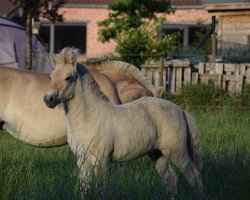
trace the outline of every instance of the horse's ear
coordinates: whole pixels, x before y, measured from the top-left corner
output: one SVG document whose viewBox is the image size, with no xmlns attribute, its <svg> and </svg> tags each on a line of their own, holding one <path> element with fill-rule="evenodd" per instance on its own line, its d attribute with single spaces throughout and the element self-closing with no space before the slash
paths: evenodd
<svg viewBox="0 0 250 200">
<path fill-rule="evenodd" d="M 56 54 L 52 53 L 50 55 L 50 59 L 53 67 L 55 68 L 57 65 L 57 58 Z"/>
<path fill-rule="evenodd" d="M 154 97 L 162 97 L 164 90 L 163 86 L 160 86 L 160 88 L 159 86 L 157 90 L 156 88 L 156 91 L 154 93 Z"/>
<path fill-rule="evenodd" d="M 65 63 L 67 64 L 71 67 L 76 68 L 77 62 L 77 54 L 73 52 L 71 52 L 71 53 L 67 55 Z"/>
</svg>

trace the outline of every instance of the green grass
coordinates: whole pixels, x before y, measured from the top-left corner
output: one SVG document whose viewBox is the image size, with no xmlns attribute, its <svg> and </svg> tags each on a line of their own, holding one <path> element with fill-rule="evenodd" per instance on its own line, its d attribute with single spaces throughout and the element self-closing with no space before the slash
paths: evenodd
<svg viewBox="0 0 250 200">
<path fill-rule="evenodd" d="M 250 115 L 249 111 L 237 113 L 223 108 L 221 111 L 206 112 L 194 114 L 200 131 L 200 141 L 203 151 L 204 171 L 202 172 L 205 192 L 207 199 L 240 199 L 245 200 L 250 199 Z M 77 179 L 77 170 L 74 156 L 71 152 L 68 146 L 44 149 L 32 147 L 17 140 L 2 130 L 0 133 L 0 200 L 15 199 L 19 200 L 26 199 L 32 199 L 36 200 L 43 199 L 80 199 L 80 188 Z M 161 181 L 154 169 L 154 165 L 146 156 L 135 161 L 124 163 L 112 163 L 110 166 L 110 177 L 108 189 L 105 195 L 105 199 L 166 199 L 167 197 Z M 192 199 L 192 193 L 190 188 L 185 179 L 181 175 L 178 187 L 178 199 Z M 101 191 L 100 182 L 95 181 L 86 195 L 86 199 L 100 199 L 104 198 Z"/>
</svg>

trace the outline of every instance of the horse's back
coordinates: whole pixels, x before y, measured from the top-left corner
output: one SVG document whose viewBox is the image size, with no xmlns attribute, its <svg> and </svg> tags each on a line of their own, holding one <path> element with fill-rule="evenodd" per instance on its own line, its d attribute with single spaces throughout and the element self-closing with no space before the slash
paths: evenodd
<svg viewBox="0 0 250 200">
<path fill-rule="evenodd" d="M 163 145 L 164 147 L 175 144 L 179 146 L 179 145 L 183 145 L 185 142 L 186 134 L 187 128 L 186 130 L 187 125 L 184 117 L 184 113 L 182 109 L 177 105 L 170 101 L 154 97 L 142 97 L 142 98 L 138 100 L 139 105 L 143 105 L 143 109 L 147 109 L 147 113 L 146 119 L 149 119 L 154 122 L 154 126 L 157 131 L 157 135 L 156 148 L 161 148 Z"/>
</svg>

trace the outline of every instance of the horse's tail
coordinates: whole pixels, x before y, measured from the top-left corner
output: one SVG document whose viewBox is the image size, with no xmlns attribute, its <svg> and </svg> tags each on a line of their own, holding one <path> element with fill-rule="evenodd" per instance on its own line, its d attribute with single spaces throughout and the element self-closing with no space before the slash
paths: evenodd
<svg viewBox="0 0 250 200">
<path fill-rule="evenodd" d="M 192 115 L 185 111 L 184 110 L 184 114 L 186 119 L 188 131 L 187 141 L 188 147 L 188 152 L 189 156 L 192 160 L 197 166 L 200 171 L 202 170 L 203 166 L 202 157 L 202 153 L 200 148 L 199 147 L 198 133 L 198 129 L 196 125 L 195 121 Z"/>
</svg>

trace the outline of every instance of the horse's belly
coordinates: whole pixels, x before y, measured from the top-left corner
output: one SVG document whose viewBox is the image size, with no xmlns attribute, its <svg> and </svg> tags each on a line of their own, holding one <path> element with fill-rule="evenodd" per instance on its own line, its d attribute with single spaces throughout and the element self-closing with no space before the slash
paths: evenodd
<svg viewBox="0 0 250 200">
<path fill-rule="evenodd" d="M 140 140 L 136 139 L 132 140 L 124 140 L 120 143 L 115 144 L 112 157 L 114 161 L 122 162 L 132 160 L 144 155 L 151 151 L 154 148 L 155 144 L 155 139 L 153 138 L 149 138 L 145 140 Z"/>
<path fill-rule="evenodd" d="M 26 113 L 20 108 L 15 108 L 17 109 L 6 110 L 5 114 L 3 119 L 5 123 L 3 128 L 11 134 L 16 138 L 21 140 L 29 144 L 36 146 L 46 147 L 55 146 L 59 146 L 67 143 L 66 138 L 66 126 L 64 123 L 64 116 L 56 118 L 49 118 L 51 117 L 44 118 L 38 114 L 31 117 L 28 113 Z"/>
<path fill-rule="evenodd" d="M 115 161 L 120 162 L 124 162 L 136 159 L 142 156 L 143 156 L 149 152 L 150 151 L 144 151 L 140 152 L 136 152 L 130 153 L 132 152 L 128 153 L 130 152 L 123 153 L 119 153 L 113 154 L 112 160 Z"/>
<path fill-rule="evenodd" d="M 66 130 L 53 130 L 38 129 L 34 130 L 33 128 L 29 127 L 25 127 L 25 124 L 23 128 L 22 129 L 22 125 L 20 126 L 19 127 L 19 131 L 14 125 L 10 124 L 4 124 L 3 129 L 10 133 L 11 135 L 20 140 L 33 146 L 43 147 L 47 147 L 60 146 L 66 144 L 67 142 Z"/>
</svg>

